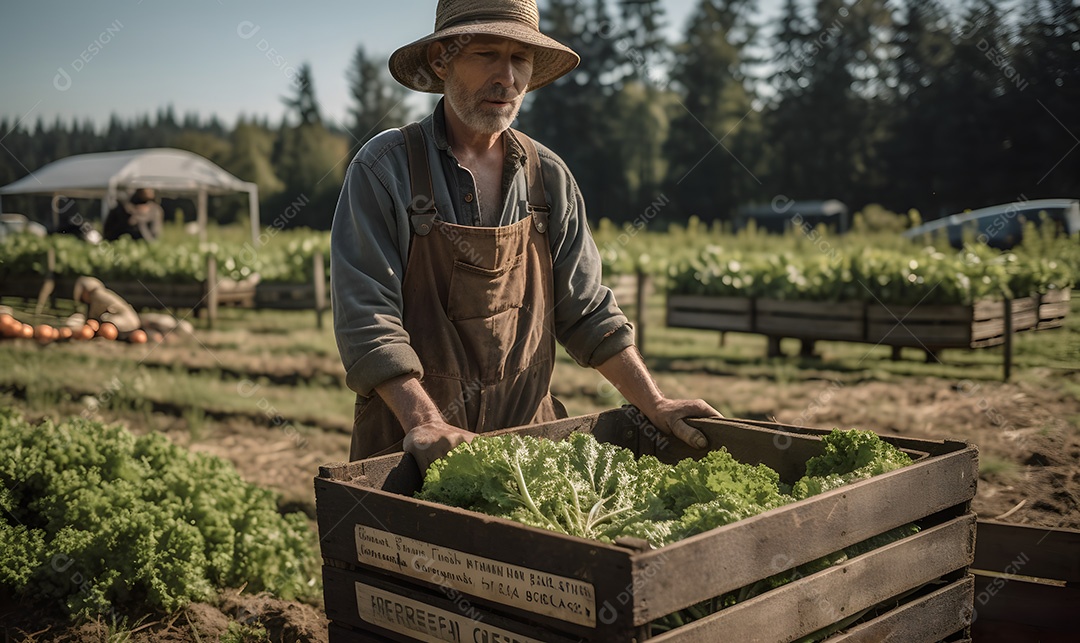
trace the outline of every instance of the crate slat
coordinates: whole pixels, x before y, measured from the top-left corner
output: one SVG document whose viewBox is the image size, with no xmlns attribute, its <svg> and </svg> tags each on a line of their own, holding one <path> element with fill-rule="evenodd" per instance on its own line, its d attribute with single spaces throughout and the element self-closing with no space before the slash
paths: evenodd
<svg viewBox="0 0 1080 643">
<path fill-rule="evenodd" d="M 323 574 L 326 587 L 326 614 L 333 622 L 348 627 L 377 633 L 390 639 L 432 641 L 458 640 L 463 641 L 520 641 L 524 643 L 568 643 L 574 639 L 554 634 L 551 630 L 508 618 L 477 606 L 460 594 L 448 589 L 433 592 L 373 574 L 345 570 L 332 567 L 324 567 Z"/>
<path fill-rule="evenodd" d="M 707 312 L 698 312 L 679 310 L 668 310 L 666 324 L 671 327 L 738 332 L 752 332 L 751 318 L 747 316 Z"/>
<path fill-rule="evenodd" d="M 1028 626 L 1050 632 L 1068 632 L 1074 637 L 1080 626 L 1080 588 L 1050 585 L 1028 582 L 1023 579 L 985 576 L 976 572 L 974 594 L 975 622 L 978 630 L 985 628 L 993 629 L 995 623 L 1003 623 L 1020 626 Z"/>
<path fill-rule="evenodd" d="M 772 336 L 841 341 L 862 341 L 865 336 L 865 329 L 862 319 L 816 318 L 778 316 L 758 313 L 756 332 Z"/>
<path fill-rule="evenodd" d="M 845 632 L 828 639 L 828 643 L 912 643 L 921 641 L 936 642 L 969 626 L 971 622 L 974 578 L 969 575 L 927 595 L 898 607 L 870 621 L 858 625 Z"/>
<path fill-rule="evenodd" d="M 701 643 L 724 640 L 741 641 L 751 640 L 761 643 L 787 643 L 817 631 L 910 589 L 924 584 L 967 565 L 973 556 L 973 544 L 967 536 L 974 526 L 975 514 L 967 514 L 775 589 L 655 638 L 656 643 Z"/>
<path fill-rule="evenodd" d="M 868 305 L 867 318 L 870 323 L 877 322 L 894 325 L 900 322 L 907 324 L 914 324 L 920 322 L 935 324 L 954 322 L 969 323 L 975 319 L 984 319 L 1002 315 L 1001 311 L 993 315 L 992 310 L 1000 309 L 1000 302 L 981 302 L 974 307 L 958 305 L 938 305 L 904 306 L 877 304 Z"/>
</svg>

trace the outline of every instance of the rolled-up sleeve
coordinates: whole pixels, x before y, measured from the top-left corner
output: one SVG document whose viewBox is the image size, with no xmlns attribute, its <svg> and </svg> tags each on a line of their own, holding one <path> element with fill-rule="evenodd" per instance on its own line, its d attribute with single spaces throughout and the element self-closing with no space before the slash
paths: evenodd
<svg viewBox="0 0 1080 643">
<path fill-rule="evenodd" d="M 396 208 L 388 188 L 365 161 L 357 159 L 348 168 L 333 220 L 331 235 L 331 294 L 335 333 L 349 388 L 363 396 L 370 396 L 377 385 L 396 376 L 412 374 L 422 377 L 423 369 L 402 322 L 402 278 L 404 267 Z"/>
<path fill-rule="evenodd" d="M 540 154 L 546 162 L 543 175 L 552 206 L 551 238 L 555 302 L 554 320 L 557 339 L 580 365 L 596 367 L 634 343 L 634 331 L 627 318 L 618 306 L 610 289 L 601 283 L 602 265 L 600 256 L 588 226 L 583 199 L 574 179 L 562 161 L 545 148 Z"/>
</svg>

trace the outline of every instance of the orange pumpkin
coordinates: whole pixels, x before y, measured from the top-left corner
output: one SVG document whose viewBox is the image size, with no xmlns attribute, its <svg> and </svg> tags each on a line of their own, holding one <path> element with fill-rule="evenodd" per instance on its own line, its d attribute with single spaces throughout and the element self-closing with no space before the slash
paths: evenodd
<svg viewBox="0 0 1080 643">
<path fill-rule="evenodd" d="M 108 340 L 115 340 L 118 336 L 118 330 L 116 326 L 108 321 L 100 324 L 97 333 L 97 337 L 102 337 Z"/>
</svg>

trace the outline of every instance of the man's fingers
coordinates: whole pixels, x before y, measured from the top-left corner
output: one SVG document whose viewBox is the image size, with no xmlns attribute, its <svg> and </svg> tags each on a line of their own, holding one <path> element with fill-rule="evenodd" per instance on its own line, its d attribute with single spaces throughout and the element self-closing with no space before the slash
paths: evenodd
<svg viewBox="0 0 1080 643">
<path fill-rule="evenodd" d="M 676 437 L 692 447 L 699 449 L 706 449 L 708 446 L 708 441 L 704 434 L 690 426 L 684 419 L 680 419 L 673 424 L 672 431 Z"/>
</svg>

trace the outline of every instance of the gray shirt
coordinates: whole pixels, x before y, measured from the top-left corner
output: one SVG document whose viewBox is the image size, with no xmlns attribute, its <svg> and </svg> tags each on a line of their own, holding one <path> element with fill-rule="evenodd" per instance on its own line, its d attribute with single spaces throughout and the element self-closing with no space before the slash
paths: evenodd
<svg viewBox="0 0 1080 643">
<path fill-rule="evenodd" d="M 383 131 L 363 146 L 349 165 L 335 213 L 331 234 L 331 296 L 337 345 L 347 373 L 346 384 L 360 395 L 369 396 L 377 384 L 407 373 L 423 377 L 423 367 L 402 324 L 402 280 L 407 262 L 411 232 L 407 208 L 412 197 L 404 139 L 399 129 Z M 633 331 L 609 289 L 601 284 L 601 261 L 587 224 L 583 199 L 572 175 L 560 157 L 538 143 L 546 196 L 551 209 L 548 233 L 553 261 L 555 337 L 578 363 L 588 366 L 599 365 L 633 343 Z M 507 155 L 503 184 L 505 197 L 499 221 L 482 221 L 472 174 L 458 164 L 447 142 L 442 101 L 422 123 L 431 168 L 435 203 L 441 220 L 458 225 L 509 225 L 527 216 L 524 154 L 504 133 Z"/>
</svg>

